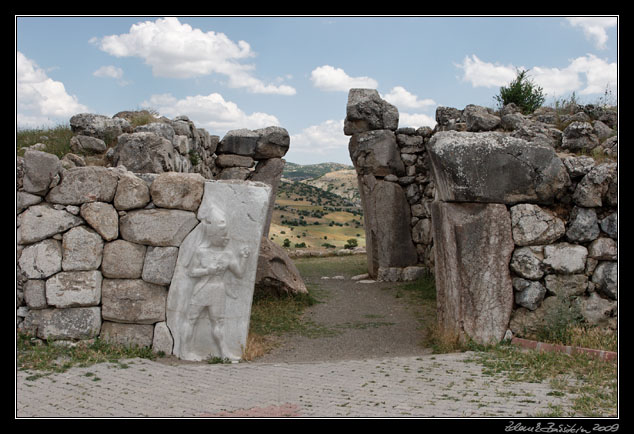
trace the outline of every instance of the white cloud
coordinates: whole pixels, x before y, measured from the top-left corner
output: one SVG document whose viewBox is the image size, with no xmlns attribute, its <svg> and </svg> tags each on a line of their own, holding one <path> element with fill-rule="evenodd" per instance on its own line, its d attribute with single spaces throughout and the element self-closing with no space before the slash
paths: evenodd
<svg viewBox="0 0 634 434">
<path fill-rule="evenodd" d="M 408 113 L 399 113 L 399 127 L 412 127 L 417 128 L 427 126 L 432 128 L 436 125 L 436 121 L 434 117 L 424 114 L 416 113 L 412 114 Z"/>
<path fill-rule="evenodd" d="M 18 51 L 16 55 L 16 86 L 17 122 L 19 127 L 38 127 L 67 121 L 75 114 L 88 111 L 86 106 L 79 103 L 76 97 L 67 93 L 64 84 L 48 77 L 45 71 L 34 62 Z"/>
<path fill-rule="evenodd" d="M 617 66 L 615 62 L 610 63 L 591 54 L 570 60 L 569 65 L 563 68 L 556 68 L 536 66 L 529 69 L 528 76 L 536 85 L 541 86 L 546 95 L 552 97 L 565 95 L 574 91 L 584 95 L 603 93 L 608 86 L 612 91 L 617 91 Z M 469 82 L 475 87 L 494 87 L 505 86 L 515 79 L 518 69 L 528 69 L 522 66 L 518 67 L 511 65 L 504 66 L 482 61 L 473 55 L 465 57 L 463 64 L 456 65 L 463 70 L 463 80 Z"/>
<path fill-rule="evenodd" d="M 123 75 L 123 69 L 110 65 L 106 66 L 103 66 L 93 72 L 93 75 L 97 77 L 121 79 Z"/>
<path fill-rule="evenodd" d="M 455 65 L 463 70 L 462 80 L 471 83 L 473 87 L 499 87 L 507 84 L 515 78 L 516 74 L 516 68 L 510 65 L 501 65 L 482 61 L 476 55 L 466 56 L 462 64 Z"/>
<path fill-rule="evenodd" d="M 617 26 L 617 17 L 570 17 L 566 20 L 574 27 L 581 27 L 586 37 L 594 42 L 597 49 L 605 49 L 608 38 L 606 29 Z"/>
<path fill-rule="evenodd" d="M 396 86 L 387 94 L 383 97 L 384 99 L 400 108 L 414 108 L 412 109 L 427 108 L 437 104 L 431 99 L 425 99 L 421 100 L 415 95 L 411 93 L 401 86 Z"/>
<path fill-rule="evenodd" d="M 218 92 L 207 95 L 188 96 L 182 99 L 178 99 L 170 94 L 153 95 L 149 100 L 142 103 L 142 107 L 155 109 L 163 115 L 172 118 L 182 115 L 186 115 L 198 126 L 205 128 L 212 134 L 223 136 L 229 130 L 242 128 L 255 129 L 270 126 L 279 126 L 280 122 L 275 116 L 266 113 L 256 112 L 248 114 L 243 111 L 234 102 L 226 101 Z"/>
<path fill-rule="evenodd" d="M 129 82 L 123 79 L 123 71 L 121 68 L 110 65 L 106 66 L 103 66 L 93 72 L 93 76 L 101 78 L 109 78 L 117 80 L 117 83 L 122 86 L 125 86 L 129 84 Z"/>
<path fill-rule="evenodd" d="M 117 57 L 138 57 L 151 67 L 154 76 L 172 78 L 192 78 L 215 74 L 227 76 L 229 86 L 235 88 L 245 88 L 254 93 L 270 93 L 292 95 L 296 93 L 292 86 L 266 84 L 252 75 L 255 66 L 239 62 L 255 56 L 249 44 L 244 41 L 233 42 L 224 34 L 211 31 L 205 32 L 182 23 L 176 17 L 167 17 L 153 22 L 147 21 L 132 25 L 128 33 L 91 39 L 102 51 Z"/>
<path fill-rule="evenodd" d="M 334 151 L 347 150 L 349 138 L 343 134 L 343 130 L 344 120 L 326 120 L 320 124 L 307 127 L 297 134 L 291 135 L 291 149 L 300 152 L 308 152 L 320 155 L 326 155 Z"/>
<path fill-rule="evenodd" d="M 311 72 L 311 80 L 315 87 L 328 91 L 347 91 L 351 88 L 375 88 L 379 85 L 377 81 L 369 77 L 350 77 L 343 69 L 333 67 L 329 65 L 324 65 L 316 68 Z"/>
</svg>

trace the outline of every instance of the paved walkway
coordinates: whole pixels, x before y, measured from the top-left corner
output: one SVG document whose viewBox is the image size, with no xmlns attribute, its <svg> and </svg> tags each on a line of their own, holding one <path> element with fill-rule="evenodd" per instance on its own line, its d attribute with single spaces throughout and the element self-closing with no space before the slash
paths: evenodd
<svg viewBox="0 0 634 434">
<path fill-rule="evenodd" d="M 141 359 L 126 360 L 125 364 L 105 363 L 33 379 L 28 372 L 18 371 L 16 375 L 16 418 L 45 417 L 83 418 L 96 417 L 134 418 L 139 417 L 163 418 L 196 417 L 362 417 L 367 418 L 402 417 L 496 417 L 513 418 L 539 416 L 550 412 L 551 406 L 570 409 L 570 397 L 555 395 L 547 384 L 509 382 L 504 376 L 486 376 L 478 363 L 469 361 L 470 353 L 399 357 L 381 359 L 302 363 L 248 363 L 226 364 L 184 363 L 175 364 Z"/>
</svg>

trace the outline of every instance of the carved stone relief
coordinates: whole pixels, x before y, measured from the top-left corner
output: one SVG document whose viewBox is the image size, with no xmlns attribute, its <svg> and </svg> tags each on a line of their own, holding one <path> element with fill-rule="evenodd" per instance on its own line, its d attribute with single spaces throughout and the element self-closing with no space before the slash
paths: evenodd
<svg viewBox="0 0 634 434">
<path fill-rule="evenodd" d="M 197 215 L 200 222 L 185 239 L 181 245 L 178 258 L 167 301 L 167 324 L 174 339 L 173 355 L 186 360 L 203 360 L 213 357 L 235 360 L 241 359 L 247 340 L 249 320 L 261 238 L 266 220 L 269 198 L 270 187 L 263 183 L 239 181 L 210 181 L 205 184 L 203 199 Z"/>
</svg>

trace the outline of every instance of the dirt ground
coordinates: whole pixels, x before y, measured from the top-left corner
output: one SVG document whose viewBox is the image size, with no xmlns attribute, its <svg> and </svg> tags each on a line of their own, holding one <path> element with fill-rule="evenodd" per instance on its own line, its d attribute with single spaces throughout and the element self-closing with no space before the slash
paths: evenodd
<svg viewBox="0 0 634 434">
<path fill-rule="evenodd" d="M 327 361 L 422 355 L 431 353 L 430 349 L 424 347 L 424 311 L 400 288 L 400 284 L 384 282 L 364 283 L 351 279 L 355 270 L 333 270 L 325 274 L 315 274 L 303 275 L 305 283 L 309 286 L 318 288 L 320 302 L 308 308 L 304 315 L 304 321 L 316 330 L 308 336 L 295 334 L 283 336 L 279 345 L 267 354 L 252 361 L 269 363 L 284 362 L 304 362 Z M 344 279 L 333 278 L 338 276 Z"/>
</svg>

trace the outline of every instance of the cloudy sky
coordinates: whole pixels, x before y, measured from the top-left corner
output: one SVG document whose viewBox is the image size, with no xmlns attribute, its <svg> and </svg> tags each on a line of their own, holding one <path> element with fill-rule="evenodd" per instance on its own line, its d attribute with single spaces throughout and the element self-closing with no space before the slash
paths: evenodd
<svg viewBox="0 0 634 434">
<path fill-rule="evenodd" d="M 400 110 L 399 126 L 433 126 L 437 106 L 465 107 L 468 103 L 496 108 L 495 95 L 515 77 L 518 68 L 529 69 L 529 76 L 545 90 L 548 103 L 575 95 L 583 103 L 597 102 L 608 92 L 616 100 L 618 63 L 618 19 L 614 17 L 585 16 L 581 17 L 434 17 L 414 16 L 388 17 L 296 16 L 292 17 L 136 16 L 36 16 L 15 16 L 16 125 L 19 129 L 67 124 L 72 115 L 83 112 L 111 115 L 124 110 L 152 109 L 169 118 L 184 115 L 209 132 L 222 137 L 229 130 L 241 128 L 255 129 L 276 124 L 289 130 L 292 144 L 285 160 L 302 164 L 331 161 L 350 164 L 343 127 L 348 90 L 354 87 L 373 88 Z"/>
</svg>

